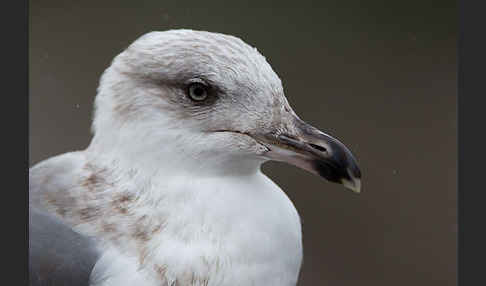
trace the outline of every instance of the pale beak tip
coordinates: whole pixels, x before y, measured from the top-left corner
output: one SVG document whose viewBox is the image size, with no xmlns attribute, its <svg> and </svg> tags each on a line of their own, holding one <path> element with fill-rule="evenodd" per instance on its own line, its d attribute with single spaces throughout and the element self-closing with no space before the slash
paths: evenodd
<svg viewBox="0 0 486 286">
<path fill-rule="evenodd" d="M 352 180 L 342 179 L 342 181 L 341 181 L 345 188 L 346 188 L 352 191 L 357 194 L 361 193 L 361 179 L 357 178 L 352 178 Z"/>
</svg>

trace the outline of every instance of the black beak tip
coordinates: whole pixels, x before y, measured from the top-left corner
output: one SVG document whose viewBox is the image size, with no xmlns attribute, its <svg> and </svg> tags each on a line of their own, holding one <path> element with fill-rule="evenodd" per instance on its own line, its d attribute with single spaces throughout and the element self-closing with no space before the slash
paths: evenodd
<svg viewBox="0 0 486 286">
<path fill-rule="evenodd" d="M 353 160 L 348 166 L 348 168 L 352 176 L 357 179 L 361 179 L 361 173 L 360 169 L 354 159 Z"/>
<path fill-rule="evenodd" d="M 359 194 L 361 187 L 361 178 L 362 176 L 361 171 L 356 161 L 350 152 L 345 149 L 339 149 L 330 160 L 325 160 L 319 159 L 313 160 L 312 164 L 316 172 L 322 177 L 331 182 L 341 184 Z"/>
</svg>

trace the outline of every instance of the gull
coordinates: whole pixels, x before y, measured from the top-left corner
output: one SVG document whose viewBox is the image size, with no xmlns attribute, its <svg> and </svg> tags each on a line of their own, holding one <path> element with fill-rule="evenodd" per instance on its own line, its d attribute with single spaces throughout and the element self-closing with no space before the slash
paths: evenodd
<svg viewBox="0 0 486 286">
<path fill-rule="evenodd" d="M 95 108 L 92 127 L 93 137 L 87 149 L 57 155 L 34 165 L 29 171 L 29 260 L 31 285 L 70 285 L 115 286 L 134 285 L 200 286 L 296 285 L 303 257 L 301 225 L 298 212 L 286 194 L 259 169 L 263 163 L 272 160 L 289 163 L 359 193 L 361 173 L 353 155 L 341 142 L 300 119 L 287 102 L 280 79 L 263 56 L 253 47 L 236 37 L 219 33 L 182 29 L 146 33 L 116 57 L 102 75 L 94 102 Z"/>
</svg>

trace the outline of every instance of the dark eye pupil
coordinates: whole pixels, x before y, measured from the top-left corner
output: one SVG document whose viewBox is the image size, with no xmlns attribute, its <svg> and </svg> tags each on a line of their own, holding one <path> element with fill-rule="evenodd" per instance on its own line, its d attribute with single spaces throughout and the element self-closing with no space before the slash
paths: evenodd
<svg viewBox="0 0 486 286">
<path fill-rule="evenodd" d="M 207 96 L 207 91 L 206 86 L 203 85 L 198 83 L 194 83 L 196 84 L 192 84 L 189 88 L 189 95 L 192 100 L 200 101 L 205 99 Z"/>
<path fill-rule="evenodd" d="M 203 95 L 204 91 L 202 88 L 198 87 L 194 89 L 194 94 L 199 97 Z"/>
</svg>

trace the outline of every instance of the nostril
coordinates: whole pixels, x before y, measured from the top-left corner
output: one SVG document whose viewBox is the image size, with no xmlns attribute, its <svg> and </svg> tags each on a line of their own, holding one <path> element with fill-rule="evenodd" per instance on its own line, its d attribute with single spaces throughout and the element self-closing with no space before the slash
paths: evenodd
<svg viewBox="0 0 486 286">
<path fill-rule="evenodd" d="M 324 147 L 310 143 L 309 142 L 309 146 L 313 148 L 322 152 L 327 152 L 327 149 Z"/>
</svg>

